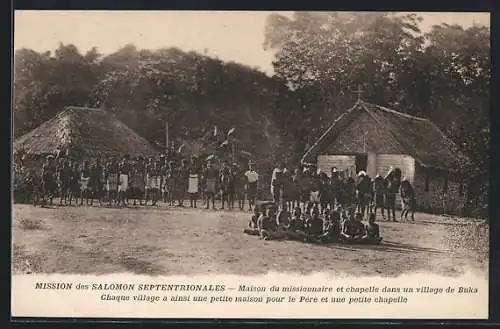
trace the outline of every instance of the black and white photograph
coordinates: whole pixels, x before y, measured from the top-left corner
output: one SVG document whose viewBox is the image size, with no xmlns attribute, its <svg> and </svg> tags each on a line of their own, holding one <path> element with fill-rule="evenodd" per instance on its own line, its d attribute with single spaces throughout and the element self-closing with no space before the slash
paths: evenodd
<svg viewBox="0 0 500 329">
<path fill-rule="evenodd" d="M 489 12 L 293 12 L 127 11 L 16 11 L 14 16 L 12 184 L 12 276 L 128 274 L 154 277 L 212 275 L 260 276 L 270 272 L 305 276 L 319 272 L 371 281 L 370 277 L 395 278 L 419 272 L 451 279 L 470 273 L 488 281 L 489 251 L 488 203 L 489 175 L 491 49 Z"/>
</svg>

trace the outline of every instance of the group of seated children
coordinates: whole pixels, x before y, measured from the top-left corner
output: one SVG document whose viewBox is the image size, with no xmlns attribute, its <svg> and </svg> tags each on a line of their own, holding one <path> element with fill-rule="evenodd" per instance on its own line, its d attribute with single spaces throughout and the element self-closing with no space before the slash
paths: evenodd
<svg viewBox="0 0 500 329">
<path fill-rule="evenodd" d="M 361 213 L 355 213 L 353 208 L 344 211 L 339 205 L 333 209 L 324 209 L 322 217 L 320 214 L 318 207 L 311 207 L 309 213 L 302 213 L 301 208 L 297 206 L 291 214 L 285 203 L 279 210 L 274 206 L 261 205 L 260 209 L 256 206 L 249 222 L 249 227 L 243 232 L 250 235 L 258 235 L 262 239 L 266 240 L 275 239 L 284 239 L 301 241 L 315 243 L 327 243 L 336 242 L 358 244 L 377 244 L 382 241 L 379 230 L 379 226 L 375 222 L 375 214 L 371 212 L 367 225 L 362 224 L 363 216 Z"/>
</svg>

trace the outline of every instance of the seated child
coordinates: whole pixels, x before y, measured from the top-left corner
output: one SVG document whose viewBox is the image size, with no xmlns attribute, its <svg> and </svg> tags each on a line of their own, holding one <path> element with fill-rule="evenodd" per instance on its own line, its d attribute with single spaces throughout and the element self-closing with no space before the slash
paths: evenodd
<svg viewBox="0 0 500 329">
<path fill-rule="evenodd" d="M 289 229 L 294 231 L 297 230 L 304 230 L 302 219 L 302 212 L 300 207 L 296 207 L 294 210 L 290 220 Z"/>
<path fill-rule="evenodd" d="M 258 227 L 261 238 L 265 240 L 276 239 L 282 237 L 282 234 L 279 232 L 277 232 L 277 224 L 275 218 L 275 213 L 274 208 L 270 207 L 265 215 L 260 215 L 258 222 Z"/>
<path fill-rule="evenodd" d="M 339 212 L 336 209 L 328 212 L 326 216 L 324 225 L 323 232 L 317 239 L 317 243 L 328 243 L 338 241 L 341 230 L 341 217 Z"/>
<path fill-rule="evenodd" d="M 378 244 L 382 241 L 382 237 L 380 237 L 379 225 L 375 223 L 375 217 L 376 217 L 374 213 L 371 213 L 370 215 L 368 224 L 365 227 L 365 234 L 362 238 L 365 243 L 372 244 Z"/>
<path fill-rule="evenodd" d="M 341 211 L 341 224 L 343 225 L 344 222 L 348 220 L 349 216 L 347 210 L 345 210 L 345 209 Z"/>
<path fill-rule="evenodd" d="M 291 215 L 287 208 L 287 207 L 286 203 L 284 203 L 281 210 L 278 213 L 276 217 L 277 225 L 279 230 L 282 231 L 288 231 L 290 226 Z"/>
<path fill-rule="evenodd" d="M 306 235 L 305 232 L 305 225 L 302 218 L 302 213 L 301 209 L 298 205 L 294 210 L 294 211 L 290 220 L 288 232 L 287 230 L 286 234 L 286 238 L 294 240 L 303 241 Z"/>
<path fill-rule="evenodd" d="M 361 221 L 363 216 L 359 213 L 354 216 L 350 215 L 347 220 L 343 223 L 342 230 L 340 235 L 340 239 L 342 242 L 353 243 L 360 243 L 362 239 L 365 234 L 365 230 L 364 226 Z"/>
<path fill-rule="evenodd" d="M 260 214 L 259 209 L 256 207 L 254 207 L 254 212 L 252 215 L 248 225 L 249 227 L 244 230 L 244 233 L 251 235 L 259 235 L 258 222 L 258 221 Z"/>
<path fill-rule="evenodd" d="M 322 233 L 323 235 L 323 221 L 320 217 L 319 215 L 319 211 L 317 207 L 313 207 L 311 211 L 311 216 L 306 223 L 306 233 L 307 237 L 306 240 L 309 241 L 313 241 L 317 239 Z"/>
</svg>

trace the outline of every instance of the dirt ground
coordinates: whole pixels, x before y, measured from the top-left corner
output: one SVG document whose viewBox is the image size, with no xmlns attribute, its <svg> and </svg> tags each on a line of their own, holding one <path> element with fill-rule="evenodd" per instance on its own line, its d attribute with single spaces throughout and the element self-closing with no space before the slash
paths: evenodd
<svg viewBox="0 0 500 329">
<path fill-rule="evenodd" d="M 185 208 L 143 207 L 121 209 L 90 207 L 60 207 L 44 208 L 16 204 L 13 208 L 12 238 L 13 246 L 13 273 L 106 274 L 120 272 L 155 275 L 234 274 L 243 275 L 264 274 L 270 271 L 305 273 L 324 271 L 347 275 L 377 275 L 392 276 L 419 271 L 452 276 L 459 275 L 468 270 L 488 277 L 488 253 L 471 248 L 458 248 L 449 244 L 450 235 L 455 234 L 458 220 L 427 214 L 416 214 L 416 224 L 379 221 L 384 242 L 377 246 L 359 246 L 335 244 L 327 245 L 316 245 L 293 241 L 266 241 L 244 234 L 243 230 L 247 225 L 250 213 L 233 210 L 210 210 Z M 482 234 L 481 239 L 488 239 L 487 234 Z"/>
</svg>

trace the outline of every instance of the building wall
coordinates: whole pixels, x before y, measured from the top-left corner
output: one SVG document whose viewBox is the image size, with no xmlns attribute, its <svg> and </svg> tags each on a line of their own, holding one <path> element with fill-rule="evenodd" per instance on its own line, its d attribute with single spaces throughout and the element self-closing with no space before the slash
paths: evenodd
<svg viewBox="0 0 500 329">
<path fill-rule="evenodd" d="M 396 154 L 376 154 L 376 170 L 375 175 L 372 175 L 374 178 L 377 173 L 384 177 L 389 171 L 390 167 L 397 168 L 401 170 L 403 177 L 406 177 L 413 185 L 415 173 L 415 162 L 414 158 L 408 155 Z"/>
<path fill-rule="evenodd" d="M 450 214 L 462 215 L 466 202 L 466 192 L 464 183 L 455 175 L 450 174 L 442 170 L 436 170 L 417 165 L 415 173 L 414 187 L 416 192 L 417 204 L 418 208 L 424 211 L 429 211 Z M 444 188 L 447 183 L 447 189 Z"/>
<path fill-rule="evenodd" d="M 398 154 L 378 154 L 370 152 L 368 156 L 367 174 L 374 179 L 377 173 L 383 176 L 387 174 L 391 166 L 394 168 L 399 168 L 401 171 L 403 176 L 408 178 L 411 183 L 414 183 L 415 165 L 415 161 L 411 156 Z M 318 158 L 318 168 L 329 175 L 332 167 L 336 167 L 340 171 L 350 170 L 354 175 L 353 168 L 355 165 L 355 155 L 320 155 Z M 399 208 L 401 201 L 399 195 L 398 195 L 396 201 Z"/>
<path fill-rule="evenodd" d="M 382 154 L 368 153 L 369 164 L 371 160 L 375 165 L 375 174 L 369 168 L 367 173 L 373 178 L 377 173 L 384 176 L 388 173 L 390 167 L 398 168 L 402 171 L 402 176 L 407 178 L 415 188 L 417 205 L 419 210 L 451 214 L 462 214 L 466 201 L 466 192 L 463 183 L 459 181 L 458 177 L 441 170 L 433 170 L 418 165 L 413 157 L 407 155 L 395 154 Z M 321 170 L 329 174 L 331 167 L 335 166 L 341 171 L 345 170 L 350 167 L 354 166 L 355 155 L 322 155 L 318 157 L 318 165 Z M 397 195 L 397 208 L 400 209 L 401 205 L 401 200 L 400 195 Z M 446 193 L 444 189 L 446 179 L 447 188 Z"/>
<path fill-rule="evenodd" d="M 317 161 L 318 169 L 330 176 L 332 167 L 336 167 L 338 171 L 344 171 L 349 169 L 355 166 L 355 155 L 319 155 Z"/>
</svg>

